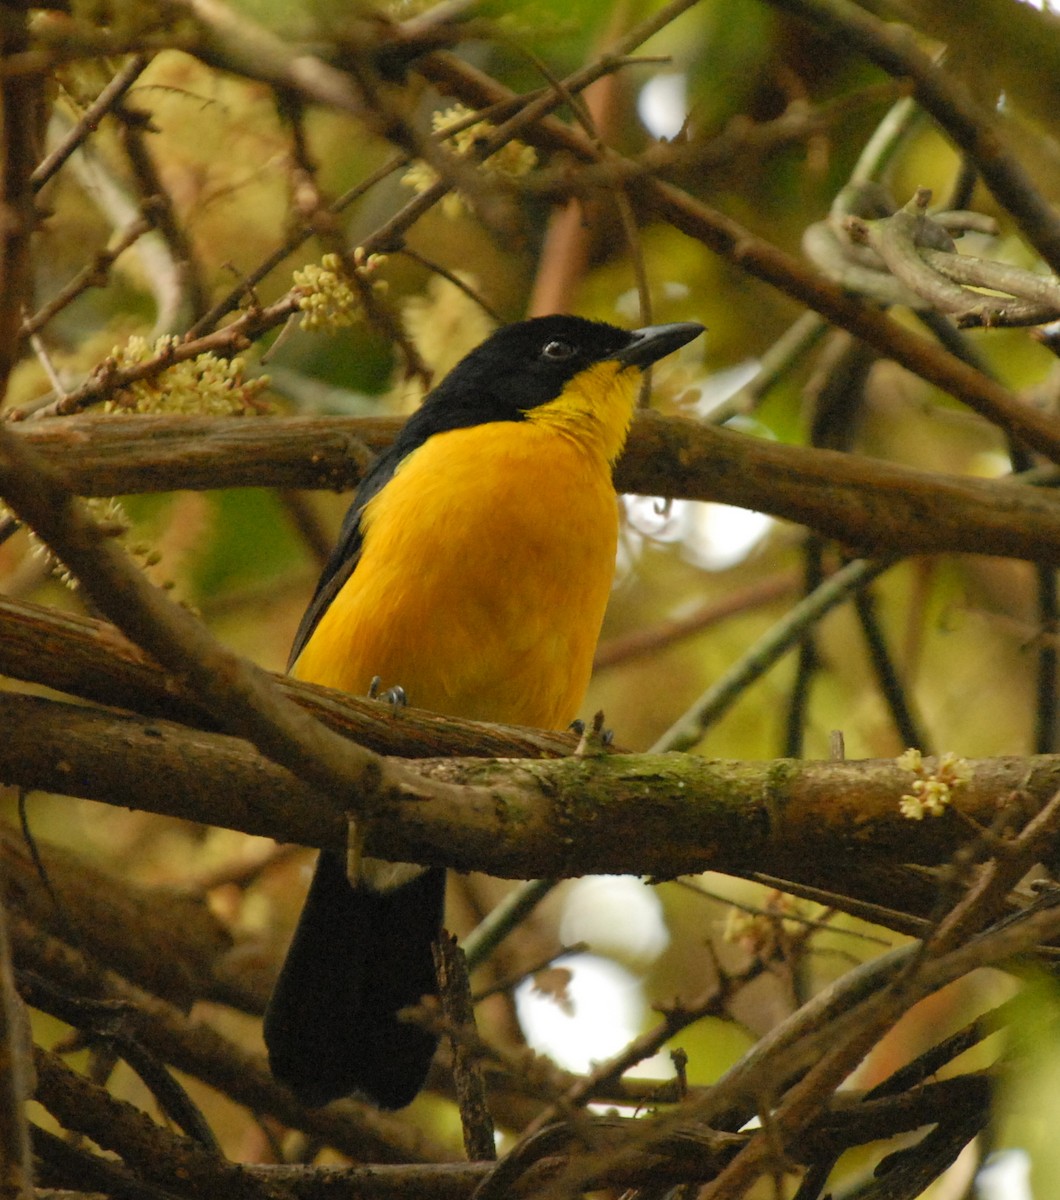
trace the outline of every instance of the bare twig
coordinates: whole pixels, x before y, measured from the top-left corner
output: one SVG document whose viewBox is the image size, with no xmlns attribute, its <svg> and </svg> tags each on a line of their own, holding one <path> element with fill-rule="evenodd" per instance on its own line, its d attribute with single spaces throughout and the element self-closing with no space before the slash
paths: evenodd
<svg viewBox="0 0 1060 1200">
<path fill-rule="evenodd" d="M 170 289 L 175 299 L 167 306 L 161 306 L 154 332 L 158 335 L 177 332 L 184 327 L 187 317 L 196 318 L 205 308 L 207 295 L 202 266 L 192 240 L 179 217 L 175 204 L 156 166 L 145 136 L 150 126 L 150 114 L 119 99 L 114 110 L 120 125 L 122 141 L 134 178 L 145 203 L 151 203 L 151 213 L 155 227 L 168 248 L 168 259 L 172 263 L 175 277 Z M 166 327 L 169 319 L 173 322 L 173 328 Z"/>
<path fill-rule="evenodd" d="M 86 290 L 93 287 L 102 287 L 107 283 L 110 266 L 144 234 L 154 226 L 148 208 L 144 214 L 125 229 L 112 246 L 97 253 L 94 261 L 80 271 L 45 304 L 36 312 L 23 321 L 20 334 L 24 337 L 34 334 Z"/>
<path fill-rule="evenodd" d="M 147 64 L 147 57 L 142 54 L 134 54 L 101 91 L 92 104 L 88 106 L 76 123 L 68 131 L 61 141 L 34 169 L 30 180 L 34 189 L 39 190 L 57 173 L 68 159 L 99 126 L 106 115 L 134 84 Z"/>
<path fill-rule="evenodd" d="M 857 560 L 842 568 L 796 606 L 736 664 L 711 686 L 695 704 L 657 740 L 651 750 L 656 753 L 677 749 L 685 750 L 698 742 L 709 727 L 757 679 L 802 638 L 807 630 L 833 608 L 893 565 L 892 561 L 871 562 L 866 560 Z"/>
</svg>

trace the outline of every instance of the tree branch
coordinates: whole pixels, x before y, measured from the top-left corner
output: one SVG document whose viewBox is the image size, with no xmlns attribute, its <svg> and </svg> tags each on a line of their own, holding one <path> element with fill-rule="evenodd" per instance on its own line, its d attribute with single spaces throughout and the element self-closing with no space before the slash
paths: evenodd
<svg viewBox="0 0 1060 1200">
<path fill-rule="evenodd" d="M 270 1116 L 351 1156 L 381 1162 L 445 1161 L 446 1153 L 404 1122 L 354 1100 L 310 1111 L 295 1100 L 290 1091 L 272 1078 L 262 1056 L 251 1054 L 199 1019 L 186 1015 L 181 1009 L 87 960 L 81 952 L 48 935 L 24 917 L 13 921 L 12 941 L 19 970 L 48 981 L 64 1002 L 56 1007 L 42 989 L 29 985 L 28 1002 L 45 1012 L 53 1012 L 63 1020 L 92 1032 L 70 1012 L 80 1005 L 90 1013 L 93 1001 L 110 1006 L 123 1034 L 163 1061 L 219 1090 L 258 1115 Z"/>
<path fill-rule="evenodd" d="M 129 709 L 145 716 L 161 716 L 207 731 L 216 731 L 219 725 L 193 693 L 183 688 L 109 623 L 0 596 L 0 674 L 104 704 Z M 280 675 L 271 675 L 276 687 L 324 724 L 376 752 L 411 758 L 453 754 L 488 757 L 564 756 L 574 751 L 578 738 L 568 734 L 478 723 L 405 708 L 398 719 L 387 705 Z"/>
<path fill-rule="evenodd" d="M 918 554 L 958 552 L 1001 555 L 1060 565 L 1060 497 L 1011 479 L 984 480 L 927 472 L 848 453 L 780 444 L 681 418 L 641 412 L 615 474 L 618 490 L 675 498 L 718 501 L 796 521 L 867 553 Z M 401 424 L 396 418 L 185 418 L 143 417 L 78 418 L 16 425 L 17 432 L 47 461 L 62 468 L 74 490 L 83 495 L 113 495 L 139 492 L 250 486 L 350 488 L 356 484 L 374 454 L 389 445 Z"/>
<path fill-rule="evenodd" d="M 45 889 L 36 865 L 20 836 L 5 829 L 0 832 L 0 865 L 4 903 L 44 933 L 64 938 L 77 937 L 84 949 L 137 983 L 181 1006 L 201 997 L 254 1013 L 262 1009 L 265 990 L 241 979 L 225 960 L 232 948 L 232 938 L 201 898 L 162 887 L 147 887 L 116 878 L 96 869 L 82 857 L 48 844 L 41 849 L 50 887 Z M 156 948 L 165 943 L 168 954 L 159 955 Z M 130 939 L 128 931 L 134 927 L 141 935 Z M 56 895 L 63 909 L 57 910 Z"/>
<path fill-rule="evenodd" d="M 610 873 L 647 874 L 662 878 L 711 869 L 739 873 L 753 870 L 805 880 L 808 871 L 827 878 L 832 862 L 840 872 L 859 863 L 943 863 L 968 837 L 967 819 L 988 825 L 1011 795 L 1022 793 L 1039 804 L 1060 786 L 1060 756 L 974 760 L 969 784 L 954 790 L 950 813 L 916 822 L 900 816 L 897 804 L 915 777 L 893 760 L 730 762 L 688 756 L 612 754 L 589 758 L 494 760 L 471 759 L 409 760 L 401 768 L 425 779 L 451 785 L 431 801 L 400 795 L 373 813 L 367 847 L 379 857 L 444 865 L 514 878 Z M 0 777 L 22 786 L 84 797 L 317 847 L 344 848 L 351 797 L 341 792 L 324 796 L 235 737 L 191 731 L 181 725 L 25 696 L 0 694 L 0 716 L 6 735 L 0 746 Z"/>
<path fill-rule="evenodd" d="M 1024 167 L 1010 149 L 1011 142 L 1000 127 L 1001 122 L 975 101 L 966 87 L 919 46 L 911 28 L 885 21 L 848 0 L 768 0 L 773 6 L 795 14 L 824 31 L 826 35 L 858 50 L 895 78 L 912 81 L 914 97 L 976 166 L 997 200 L 1015 219 L 1030 242 L 1054 272 L 1060 274 L 1060 224 L 1055 209 L 1043 197 Z"/>
</svg>

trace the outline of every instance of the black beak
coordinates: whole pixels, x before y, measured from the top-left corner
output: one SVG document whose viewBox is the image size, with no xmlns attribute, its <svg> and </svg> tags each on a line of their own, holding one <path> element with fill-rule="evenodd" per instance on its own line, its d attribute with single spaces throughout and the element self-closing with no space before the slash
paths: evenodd
<svg viewBox="0 0 1060 1200">
<path fill-rule="evenodd" d="M 643 369 L 687 343 L 705 331 L 705 327 L 694 321 L 645 327 L 631 332 L 629 344 L 614 355 L 614 359 L 627 366 L 636 366 Z"/>
</svg>

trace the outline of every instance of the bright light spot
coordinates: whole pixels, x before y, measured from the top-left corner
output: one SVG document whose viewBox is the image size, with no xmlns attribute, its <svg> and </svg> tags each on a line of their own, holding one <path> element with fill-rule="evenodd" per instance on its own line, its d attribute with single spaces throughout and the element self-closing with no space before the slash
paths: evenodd
<svg viewBox="0 0 1060 1200">
<path fill-rule="evenodd" d="M 969 473 L 977 477 L 990 479 L 1003 478 L 1011 474 L 1012 470 L 1012 462 L 1010 457 L 1000 451 L 988 451 L 984 450 L 976 454 L 968 461 L 967 468 Z"/>
<path fill-rule="evenodd" d="M 712 502 L 674 501 L 668 505 L 658 497 L 625 496 L 625 503 L 629 529 L 647 539 L 662 543 L 679 543 L 684 557 L 697 566 L 710 571 L 724 570 L 741 562 L 752 552 L 771 527 L 772 518 L 767 515 Z"/>
<path fill-rule="evenodd" d="M 746 559 L 766 534 L 772 525 L 772 518 L 768 515 L 726 505 L 711 503 L 689 505 L 688 531 L 683 539 L 684 556 L 696 565 L 708 570 L 717 571 L 728 569 Z"/>
<path fill-rule="evenodd" d="M 976 1177 L 976 1195 L 982 1200 L 1034 1200 L 1030 1182 L 1031 1164 L 1029 1156 L 1023 1150 L 1011 1149 L 991 1155 Z"/>
<path fill-rule="evenodd" d="M 638 113 L 643 124 L 654 137 L 670 139 L 678 135 L 683 127 L 687 112 L 687 90 L 685 74 L 663 73 L 655 76 L 641 89 L 637 103 Z"/>
<path fill-rule="evenodd" d="M 585 876 L 568 889 L 559 928 L 560 939 L 565 945 L 583 941 L 594 952 L 646 967 L 657 958 L 669 944 L 669 933 L 664 920 L 662 906 L 655 891 L 635 876 Z"/>
<path fill-rule="evenodd" d="M 638 1034 L 644 1009 L 643 996 L 637 979 L 618 964 L 592 955 L 576 955 L 562 960 L 560 966 L 572 972 L 565 1000 L 540 992 L 530 978 L 520 984 L 514 995 L 518 1018 L 530 1047 L 548 1055 L 560 1066 L 573 1072 L 584 1072 L 615 1054 Z"/>
<path fill-rule="evenodd" d="M 1023 2 L 1040 11 L 1047 11 L 1060 14 L 1060 0 L 1023 0 Z"/>
</svg>

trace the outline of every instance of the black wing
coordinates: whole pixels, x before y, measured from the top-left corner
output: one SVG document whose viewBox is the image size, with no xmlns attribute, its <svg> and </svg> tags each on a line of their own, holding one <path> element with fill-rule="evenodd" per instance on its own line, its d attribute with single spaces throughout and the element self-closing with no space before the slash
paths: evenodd
<svg viewBox="0 0 1060 1200">
<path fill-rule="evenodd" d="M 292 645 L 287 668 L 291 668 L 307 644 L 320 619 L 355 570 L 361 554 L 362 540 L 361 518 L 365 507 L 386 485 L 392 477 L 398 464 L 411 448 L 403 446 L 403 438 L 400 434 L 394 444 L 376 459 L 361 482 L 342 524 L 337 542 L 323 570 L 312 598 L 301 620 Z"/>
</svg>

